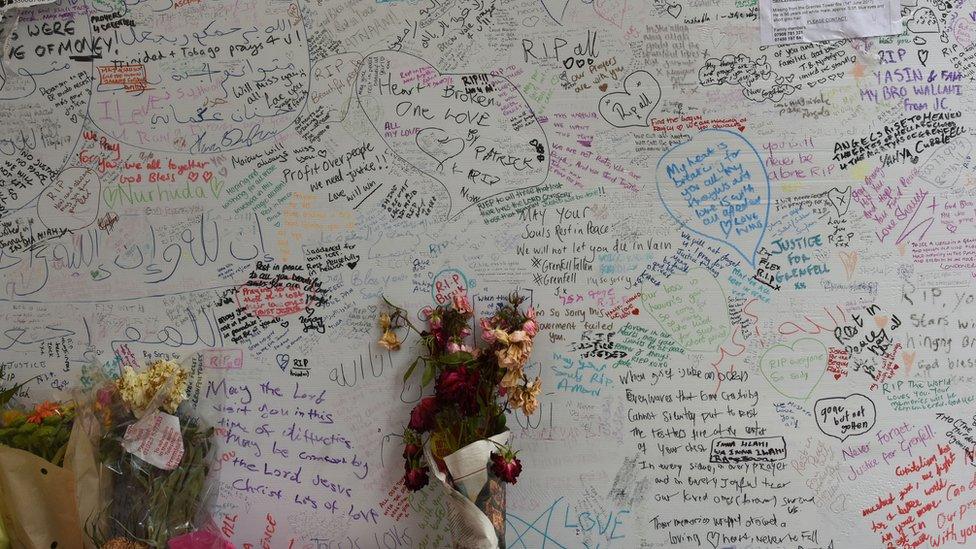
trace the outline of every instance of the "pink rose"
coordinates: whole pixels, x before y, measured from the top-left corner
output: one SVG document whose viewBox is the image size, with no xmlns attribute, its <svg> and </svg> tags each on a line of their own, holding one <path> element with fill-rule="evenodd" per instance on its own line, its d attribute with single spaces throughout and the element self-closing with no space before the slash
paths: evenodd
<svg viewBox="0 0 976 549">
<path fill-rule="evenodd" d="M 523 324 L 522 329 L 528 336 L 533 337 L 536 335 L 538 327 L 536 321 L 529 319 L 531 320 L 526 320 Z"/>
<path fill-rule="evenodd" d="M 497 341 L 494 333 L 492 324 L 486 319 L 482 318 L 480 321 L 480 325 L 482 330 L 482 339 L 490 345 Z"/>
<path fill-rule="evenodd" d="M 456 310 L 463 313 L 469 313 L 473 312 L 473 310 L 468 299 L 466 295 L 456 294 L 452 297 L 453 301 L 453 305 Z"/>
</svg>

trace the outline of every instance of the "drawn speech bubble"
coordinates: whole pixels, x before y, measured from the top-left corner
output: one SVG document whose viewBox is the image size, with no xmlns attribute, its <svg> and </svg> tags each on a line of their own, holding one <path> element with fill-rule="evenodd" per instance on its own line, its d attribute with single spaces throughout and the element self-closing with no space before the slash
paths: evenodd
<svg viewBox="0 0 976 549">
<path fill-rule="evenodd" d="M 697 234 L 728 245 L 752 266 L 756 266 L 756 256 L 767 228 L 770 205 L 770 183 L 763 162 L 755 148 L 740 133 L 719 129 L 703 130 L 690 140 L 669 150 L 658 162 L 656 170 L 656 184 L 660 200 L 669 214 L 679 223 Z"/>
<path fill-rule="evenodd" d="M 856 393 L 845 397 L 834 397 L 819 399 L 815 405 L 815 413 L 817 425 L 823 433 L 842 441 L 849 437 L 856 436 L 866 433 L 872 429 L 876 422 L 876 410 L 875 405 L 871 399 L 864 395 Z"/>
</svg>

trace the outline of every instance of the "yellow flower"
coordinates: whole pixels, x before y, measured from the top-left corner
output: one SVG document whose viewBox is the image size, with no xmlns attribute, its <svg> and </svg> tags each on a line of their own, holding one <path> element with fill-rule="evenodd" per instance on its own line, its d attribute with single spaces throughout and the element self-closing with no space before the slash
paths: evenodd
<svg viewBox="0 0 976 549">
<path fill-rule="evenodd" d="M 137 411 L 141 411 L 147 408 L 154 401 L 158 391 L 169 382 L 169 390 L 159 407 L 172 414 L 187 397 L 186 392 L 188 384 L 188 372 L 172 361 L 159 361 L 149 366 L 147 370 L 137 374 L 129 365 L 125 367 L 122 376 L 117 383 L 120 394 L 124 402 Z"/>
<path fill-rule="evenodd" d="M 5 425 L 10 425 L 23 419 L 26 417 L 24 413 L 18 410 L 12 409 L 3 412 L 2 416 L 0 416 L 0 424 Z"/>
<path fill-rule="evenodd" d="M 391 351 L 397 351 L 400 347 L 401 343 L 397 336 L 395 332 L 391 330 L 386 330 L 381 338 L 378 342 L 378 344 Z"/>
<path fill-rule="evenodd" d="M 391 325 L 391 318 L 389 314 L 384 313 L 379 316 L 379 324 L 381 328 L 384 332 L 388 331 Z"/>
</svg>

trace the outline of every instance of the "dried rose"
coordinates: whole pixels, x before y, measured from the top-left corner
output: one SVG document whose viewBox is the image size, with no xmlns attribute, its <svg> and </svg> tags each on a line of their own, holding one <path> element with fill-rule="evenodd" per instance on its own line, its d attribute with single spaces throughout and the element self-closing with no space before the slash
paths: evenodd
<svg viewBox="0 0 976 549">
<path fill-rule="evenodd" d="M 435 390 L 438 400 L 445 404 L 457 404 L 464 415 L 473 415 L 477 410 L 477 388 L 480 376 L 476 370 L 470 370 L 463 365 L 454 369 L 444 370 L 437 379 Z"/>
<path fill-rule="evenodd" d="M 413 491 L 418 491 L 428 484 L 429 481 L 428 470 L 426 466 L 420 466 L 422 467 L 408 468 L 405 473 L 404 478 L 405 487 Z"/>
<path fill-rule="evenodd" d="M 415 457 L 421 453 L 421 449 L 420 445 L 413 443 L 408 443 L 404 445 L 403 458 L 408 459 Z"/>
<path fill-rule="evenodd" d="M 526 415 L 531 415 L 538 409 L 538 402 L 537 397 L 541 390 L 541 379 L 537 376 L 534 381 L 524 386 L 517 386 L 513 388 L 509 398 L 509 403 L 516 408 L 521 408 Z"/>
<path fill-rule="evenodd" d="M 438 411 L 438 400 L 434 397 L 425 397 L 417 404 L 411 412 L 408 428 L 420 433 L 428 431 L 435 427 L 435 416 Z"/>
<path fill-rule="evenodd" d="M 455 294 L 452 299 L 453 299 L 453 305 L 456 310 L 462 313 L 470 313 L 474 312 L 466 295 Z"/>
<path fill-rule="evenodd" d="M 378 342 L 378 344 L 391 351 L 395 351 L 400 348 L 401 342 L 395 332 L 391 330 L 386 330 L 381 338 Z"/>
<path fill-rule="evenodd" d="M 496 339 L 493 326 L 489 320 L 485 318 L 480 319 L 480 324 L 482 331 L 482 339 L 490 345 L 495 343 Z"/>
<path fill-rule="evenodd" d="M 500 380 L 499 385 L 503 388 L 516 388 L 521 381 L 523 376 L 523 369 L 519 366 L 508 369 L 502 379 Z"/>
<path fill-rule="evenodd" d="M 501 454 L 493 452 L 491 455 L 491 471 L 503 481 L 514 484 L 523 469 L 520 460 L 513 454 L 509 450 L 505 449 Z"/>
</svg>

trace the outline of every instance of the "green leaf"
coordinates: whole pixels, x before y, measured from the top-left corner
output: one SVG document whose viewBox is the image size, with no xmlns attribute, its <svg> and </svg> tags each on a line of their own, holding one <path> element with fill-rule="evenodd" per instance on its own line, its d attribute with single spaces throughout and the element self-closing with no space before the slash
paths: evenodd
<svg viewBox="0 0 976 549">
<path fill-rule="evenodd" d="M 444 364 L 451 365 L 456 365 L 465 364 L 474 360 L 473 355 L 467 352 L 459 351 L 454 353 L 440 357 L 439 361 Z"/>
<path fill-rule="evenodd" d="M 0 391 L 0 408 L 5 407 L 10 400 L 14 397 L 19 390 L 30 382 L 41 376 L 38 375 L 31 378 L 8 389 Z"/>
<path fill-rule="evenodd" d="M 428 385 L 433 379 L 435 374 L 435 368 L 433 363 L 427 363 L 426 366 L 425 372 L 424 372 L 421 384 L 423 388 Z"/>
<path fill-rule="evenodd" d="M 20 386 L 15 386 L 11 388 L 1 391 L 0 392 L 0 408 L 5 407 L 9 401 L 13 398 Z"/>
<path fill-rule="evenodd" d="M 403 376 L 404 383 L 412 375 L 421 359 L 421 357 L 417 357 L 409 367 Z"/>
</svg>

